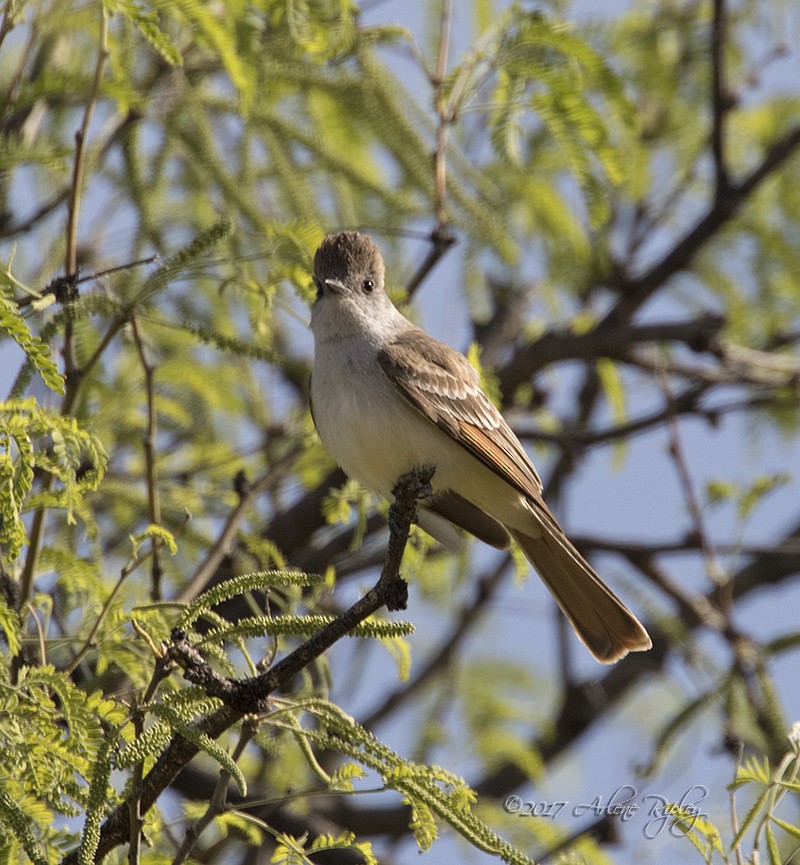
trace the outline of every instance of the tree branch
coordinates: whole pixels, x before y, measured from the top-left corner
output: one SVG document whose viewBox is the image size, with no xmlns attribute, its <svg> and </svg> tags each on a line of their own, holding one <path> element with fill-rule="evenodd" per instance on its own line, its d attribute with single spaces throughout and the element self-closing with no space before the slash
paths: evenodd
<svg viewBox="0 0 800 865">
<path fill-rule="evenodd" d="M 424 665 L 414 677 L 402 687 L 397 688 L 384 699 L 382 703 L 360 722 L 366 729 L 372 729 L 382 720 L 396 711 L 398 707 L 416 695 L 428 682 L 446 669 L 464 640 L 468 636 L 483 613 L 487 612 L 489 602 L 500 585 L 511 563 L 511 557 L 507 553 L 493 571 L 478 581 L 474 597 L 468 604 L 464 605 L 454 618 L 455 625 L 450 632 L 442 639 L 438 649 L 431 653 Z"/>
<path fill-rule="evenodd" d="M 161 511 L 156 464 L 157 414 L 155 395 L 155 367 L 148 359 L 136 316 L 132 315 L 130 320 L 133 339 L 145 379 L 145 386 L 147 410 L 147 425 L 143 438 L 143 446 L 145 461 L 149 516 L 151 524 L 161 526 Z M 158 539 L 154 536 L 151 540 L 152 555 L 151 562 L 151 598 L 153 602 L 161 600 L 161 579 L 163 572 L 160 557 Z"/>
<path fill-rule="evenodd" d="M 593 360 L 599 357 L 626 359 L 635 345 L 642 343 L 679 342 L 699 353 L 716 349 L 718 337 L 725 325 L 725 317 L 712 313 L 706 313 L 696 318 L 678 321 L 637 325 L 623 324 L 594 329 L 585 333 L 576 333 L 567 328 L 552 329 L 517 353 L 511 362 L 498 373 L 499 383 L 503 393 L 510 399 L 516 386 L 529 380 L 534 373 L 548 365 L 561 361 L 578 359 Z"/>
<path fill-rule="evenodd" d="M 687 267 L 697 252 L 726 224 L 735 216 L 758 186 L 800 148 L 800 127 L 795 127 L 773 144 L 759 166 L 739 184 L 731 185 L 727 193 L 714 203 L 706 215 L 655 264 L 642 275 L 634 279 L 623 279 L 617 287 L 621 299 L 598 325 L 598 329 L 610 329 L 622 325 L 670 278 Z"/>
<path fill-rule="evenodd" d="M 724 50 L 726 35 L 725 0 L 714 0 L 713 18 L 710 33 L 712 125 L 711 136 L 711 148 L 713 157 L 715 174 L 715 202 L 720 203 L 728 193 L 730 185 L 725 155 L 725 122 L 727 113 L 733 104 L 725 84 Z"/>
<path fill-rule="evenodd" d="M 322 629 L 265 673 L 252 679 L 237 680 L 218 675 L 182 634 L 177 633 L 167 651 L 167 659 L 180 664 L 188 680 L 203 687 L 209 695 L 219 698 L 225 704 L 213 714 L 200 719 L 192 725 L 196 731 L 214 739 L 236 723 L 246 714 L 257 714 L 264 711 L 269 696 L 276 690 L 288 687 L 299 672 L 357 625 L 384 605 L 390 610 L 404 609 L 407 601 L 407 586 L 400 576 L 399 570 L 411 525 L 416 520 L 418 500 L 431 495 L 430 481 L 435 470 L 430 466 L 423 466 L 413 470 L 399 480 L 393 491 L 396 500 L 391 504 L 389 520 L 390 538 L 383 569 L 376 585 L 339 617 Z M 144 815 L 198 751 L 197 745 L 176 734 L 141 784 L 138 794 L 140 798 L 140 815 Z M 128 840 L 130 832 L 130 806 L 127 800 L 118 805 L 104 822 L 95 860 L 100 862 L 112 849 Z M 62 859 L 63 865 L 77 865 L 77 851 Z"/>
<path fill-rule="evenodd" d="M 531 738 L 531 748 L 538 752 L 545 765 L 556 759 L 593 727 L 607 717 L 607 712 L 624 699 L 645 677 L 658 673 L 663 669 L 669 655 L 670 644 L 652 623 L 644 623 L 654 639 L 654 647 L 648 653 L 634 653 L 621 661 L 598 679 L 592 678 L 571 685 L 565 694 L 561 709 L 548 726 L 550 732 Z M 733 599 L 743 597 L 766 583 L 777 584 L 800 572 L 800 559 L 796 544 L 800 536 L 800 524 L 796 524 L 777 546 L 791 552 L 776 554 L 770 550 L 756 556 L 732 578 Z M 346 800 L 338 798 L 320 805 L 320 814 L 357 833 L 399 837 L 407 830 L 408 814 L 404 807 L 361 808 Z M 472 785 L 479 796 L 498 800 L 530 781 L 525 771 L 515 764 L 506 763 Z M 687 629 L 692 630 L 708 622 L 706 603 L 714 607 L 716 589 L 707 594 L 682 606 L 683 621 Z"/>
</svg>

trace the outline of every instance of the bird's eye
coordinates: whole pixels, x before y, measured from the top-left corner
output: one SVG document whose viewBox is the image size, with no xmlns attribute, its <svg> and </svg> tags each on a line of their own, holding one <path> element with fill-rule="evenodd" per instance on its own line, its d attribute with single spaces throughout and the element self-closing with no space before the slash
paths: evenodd
<svg viewBox="0 0 800 865">
<path fill-rule="evenodd" d="M 363 283 L 363 287 L 365 292 L 370 293 L 374 290 L 375 286 L 374 280 L 370 278 L 366 278 Z"/>
</svg>

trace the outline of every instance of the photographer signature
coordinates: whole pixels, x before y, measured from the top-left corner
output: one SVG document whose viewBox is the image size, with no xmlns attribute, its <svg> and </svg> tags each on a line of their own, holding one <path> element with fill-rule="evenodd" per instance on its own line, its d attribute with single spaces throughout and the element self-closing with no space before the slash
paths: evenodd
<svg viewBox="0 0 800 865">
<path fill-rule="evenodd" d="M 640 798 L 638 789 L 633 785 L 627 784 L 617 788 L 607 799 L 600 795 L 589 802 L 576 804 L 571 809 L 571 814 L 577 818 L 589 813 L 599 817 L 605 815 L 619 817 L 622 822 L 627 822 L 641 809 L 648 819 L 643 829 L 644 836 L 650 839 L 655 838 L 669 825 L 669 833 L 679 838 L 693 829 L 699 819 L 707 819 L 709 815 L 701 810 L 700 805 L 709 795 L 709 789 L 703 785 L 693 785 L 677 802 L 659 794 L 648 794 Z M 504 802 L 504 809 L 509 813 L 525 816 L 535 816 L 554 819 L 569 803 L 565 801 L 524 801 L 516 795 L 509 795 Z"/>
</svg>

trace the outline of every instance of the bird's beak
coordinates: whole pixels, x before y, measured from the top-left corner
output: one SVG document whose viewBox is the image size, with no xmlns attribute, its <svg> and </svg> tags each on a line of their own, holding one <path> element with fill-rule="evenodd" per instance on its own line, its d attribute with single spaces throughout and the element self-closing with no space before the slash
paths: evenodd
<svg viewBox="0 0 800 865">
<path fill-rule="evenodd" d="M 325 286 L 332 291 L 337 294 L 344 294 L 348 291 L 342 281 L 335 279 L 330 278 L 323 280 Z"/>
</svg>

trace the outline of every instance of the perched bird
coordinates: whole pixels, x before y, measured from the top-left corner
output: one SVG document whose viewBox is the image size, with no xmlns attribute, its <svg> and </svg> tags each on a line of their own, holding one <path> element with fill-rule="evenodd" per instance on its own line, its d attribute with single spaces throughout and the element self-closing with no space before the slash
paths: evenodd
<svg viewBox="0 0 800 865">
<path fill-rule="evenodd" d="M 421 465 L 434 465 L 433 496 L 420 504 L 420 525 L 438 537 L 447 520 L 495 547 L 507 548 L 511 536 L 519 545 L 590 652 L 602 663 L 613 663 L 632 651 L 648 650 L 652 643 L 644 627 L 599 577 L 566 536 L 543 499 L 541 480 L 516 436 L 482 389 L 477 371 L 462 354 L 419 329 L 395 308 L 384 289 L 385 268 L 379 249 L 369 237 L 354 231 L 327 236 L 314 254 L 314 278 L 317 294 L 310 319 L 315 345 L 311 390 L 312 415 L 322 442 L 342 469 L 370 490 L 390 499 L 398 478 Z"/>
</svg>

